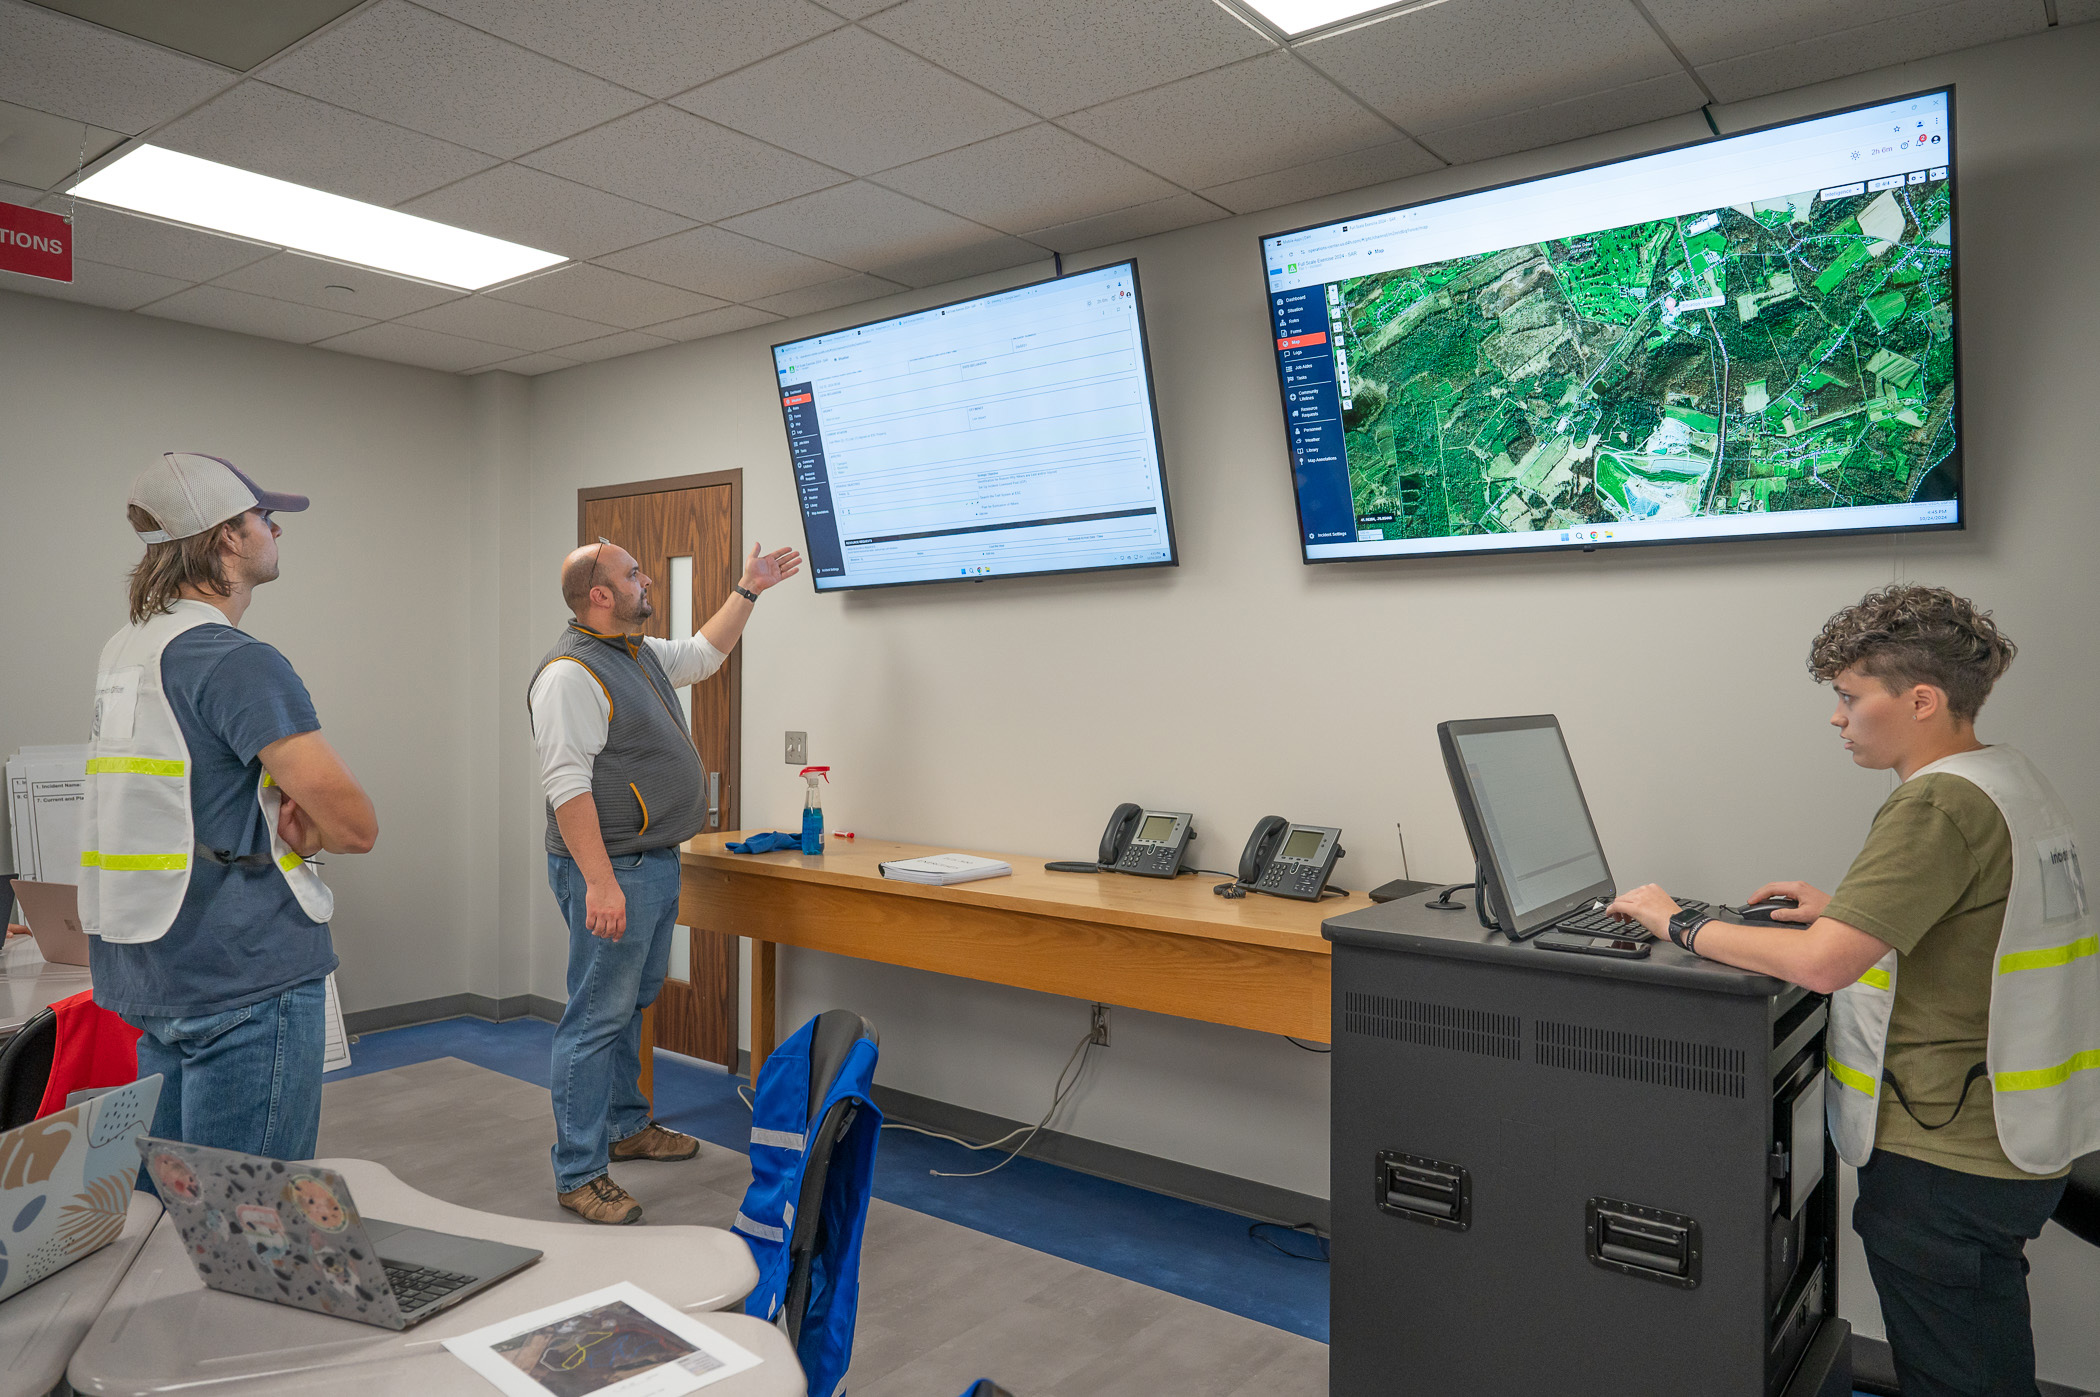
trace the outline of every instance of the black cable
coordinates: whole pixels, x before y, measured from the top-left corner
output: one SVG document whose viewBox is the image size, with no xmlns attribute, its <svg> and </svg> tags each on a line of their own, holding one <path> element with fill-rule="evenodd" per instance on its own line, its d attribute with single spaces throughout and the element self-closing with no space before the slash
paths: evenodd
<svg viewBox="0 0 2100 1397">
<path fill-rule="evenodd" d="M 1320 1233 L 1314 1223 L 1288 1224 L 1257 1222 L 1249 1225 L 1248 1234 L 1251 1240 L 1258 1241 L 1294 1259 L 1330 1264 L 1330 1238 Z M 1282 1246 L 1273 1238 L 1264 1234 L 1262 1229 L 1273 1229 L 1293 1236 L 1309 1236 L 1316 1242 L 1318 1254 L 1310 1254 Z"/>
<path fill-rule="evenodd" d="M 1306 1051 L 1324 1055 L 1333 1052 L 1331 1047 L 1320 1047 L 1308 1044 L 1288 1035 L 1282 1035 L 1293 1045 Z"/>
<path fill-rule="evenodd" d="M 1447 911 L 1459 911 L 1466 910 L 1467 904 L 1450 901 L 1453 893 L 1477 889 L 1477 883 L 1469 883 L 1451 885 L 1443 888 L 1435 899 L 1426 902 L 1422 905 L 1430 910 Z"/>
</svg>

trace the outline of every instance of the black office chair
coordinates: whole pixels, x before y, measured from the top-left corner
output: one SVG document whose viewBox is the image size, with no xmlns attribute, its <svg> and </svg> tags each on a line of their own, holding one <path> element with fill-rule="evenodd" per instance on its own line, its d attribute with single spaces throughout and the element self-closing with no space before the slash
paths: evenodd
<svg viewBox="0 0 2100 1397">
<path fill-rule="evenodd" d="M 819 1122 L 812 1118 L 808 1133 L 807 1164 L 797 1199 L 794 1229 L 789 1242 L 790 1269 L 781 1313 L 789 1339 L 798 1345 L 811 1294 L 812 1262 L 827 1240 L 822 1203 L 834 1152 L 858 1115 L 858 1103 L 842 1099 Z M 809 1049 L 811 1110 L 815 1112 L 829 1092 L 853 1047 L 863 1039 L 879 1043 L 875 1028 L 859 1014 L 839 1008 L 822 1013 L 817 1018 Z"/>
<path fill-rule="evenodd" d="M 11 1130 L 34 1120 L 49 1082 L 56 1046 L 56 1014 L 48 1006 L 27 1021 L 0 1049 L 0 1131 Z"/>
</svg>

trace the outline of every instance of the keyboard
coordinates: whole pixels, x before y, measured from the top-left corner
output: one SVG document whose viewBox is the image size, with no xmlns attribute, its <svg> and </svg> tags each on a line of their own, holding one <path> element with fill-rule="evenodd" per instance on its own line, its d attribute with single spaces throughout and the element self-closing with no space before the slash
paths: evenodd
<svg viewBox="0 0 2100 1397">
<path fill-rule="evenodd" d="M 401 1311 L 405 1315 L 415 1312 L 474 1282 L 477 1277 L 388 1260 L 381 1258 L 382 1267 Z"/>
<path fill-rule="evenodd" d="M 1643 939 L 1649 935 L 1638 923 L 1615 919 L 1600 906 L 1581 910 L 1559 920 L 1552 929 L 1584 935 L 1609 936 L 1630 939 Z M 1706 914 L 1711 904 L 1694 899 L 1676 899 L 1681 910 Z"/>
</svg>

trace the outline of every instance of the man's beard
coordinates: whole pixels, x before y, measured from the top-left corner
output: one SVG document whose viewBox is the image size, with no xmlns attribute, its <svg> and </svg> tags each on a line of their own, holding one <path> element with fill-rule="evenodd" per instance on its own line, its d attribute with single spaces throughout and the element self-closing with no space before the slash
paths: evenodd
<svg viewBox="0 0 2100 1397">
<path fill-rule="evenodd" d="M 653 607 L 648 599 L 647 592 L 638 593 L 632 604 L 622 598 L 617 601 L 613 613 L 615 620 L 623 624 L 644 621 L 653 616 Z"/>
</svg>

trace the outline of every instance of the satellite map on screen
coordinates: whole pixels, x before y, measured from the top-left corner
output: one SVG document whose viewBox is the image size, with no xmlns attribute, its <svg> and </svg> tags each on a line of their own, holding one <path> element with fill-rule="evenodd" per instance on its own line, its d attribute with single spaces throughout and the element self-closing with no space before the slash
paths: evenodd
<svg viewBox="0 0 2100 1397">
<path fill-rule="evenodd" d="M 1341 312 L 1346 460 L 1360 537 L 1396 539 L 1581 528 L 1599 524 L 1899 503 L 1951 497 L 1960 471 L 1954 423 L 1953 289 L 1948 186 L 1919 172 L 1889 188 L 1808 192 L 1345 280 L 1329 289 Z"/>
</svg>

